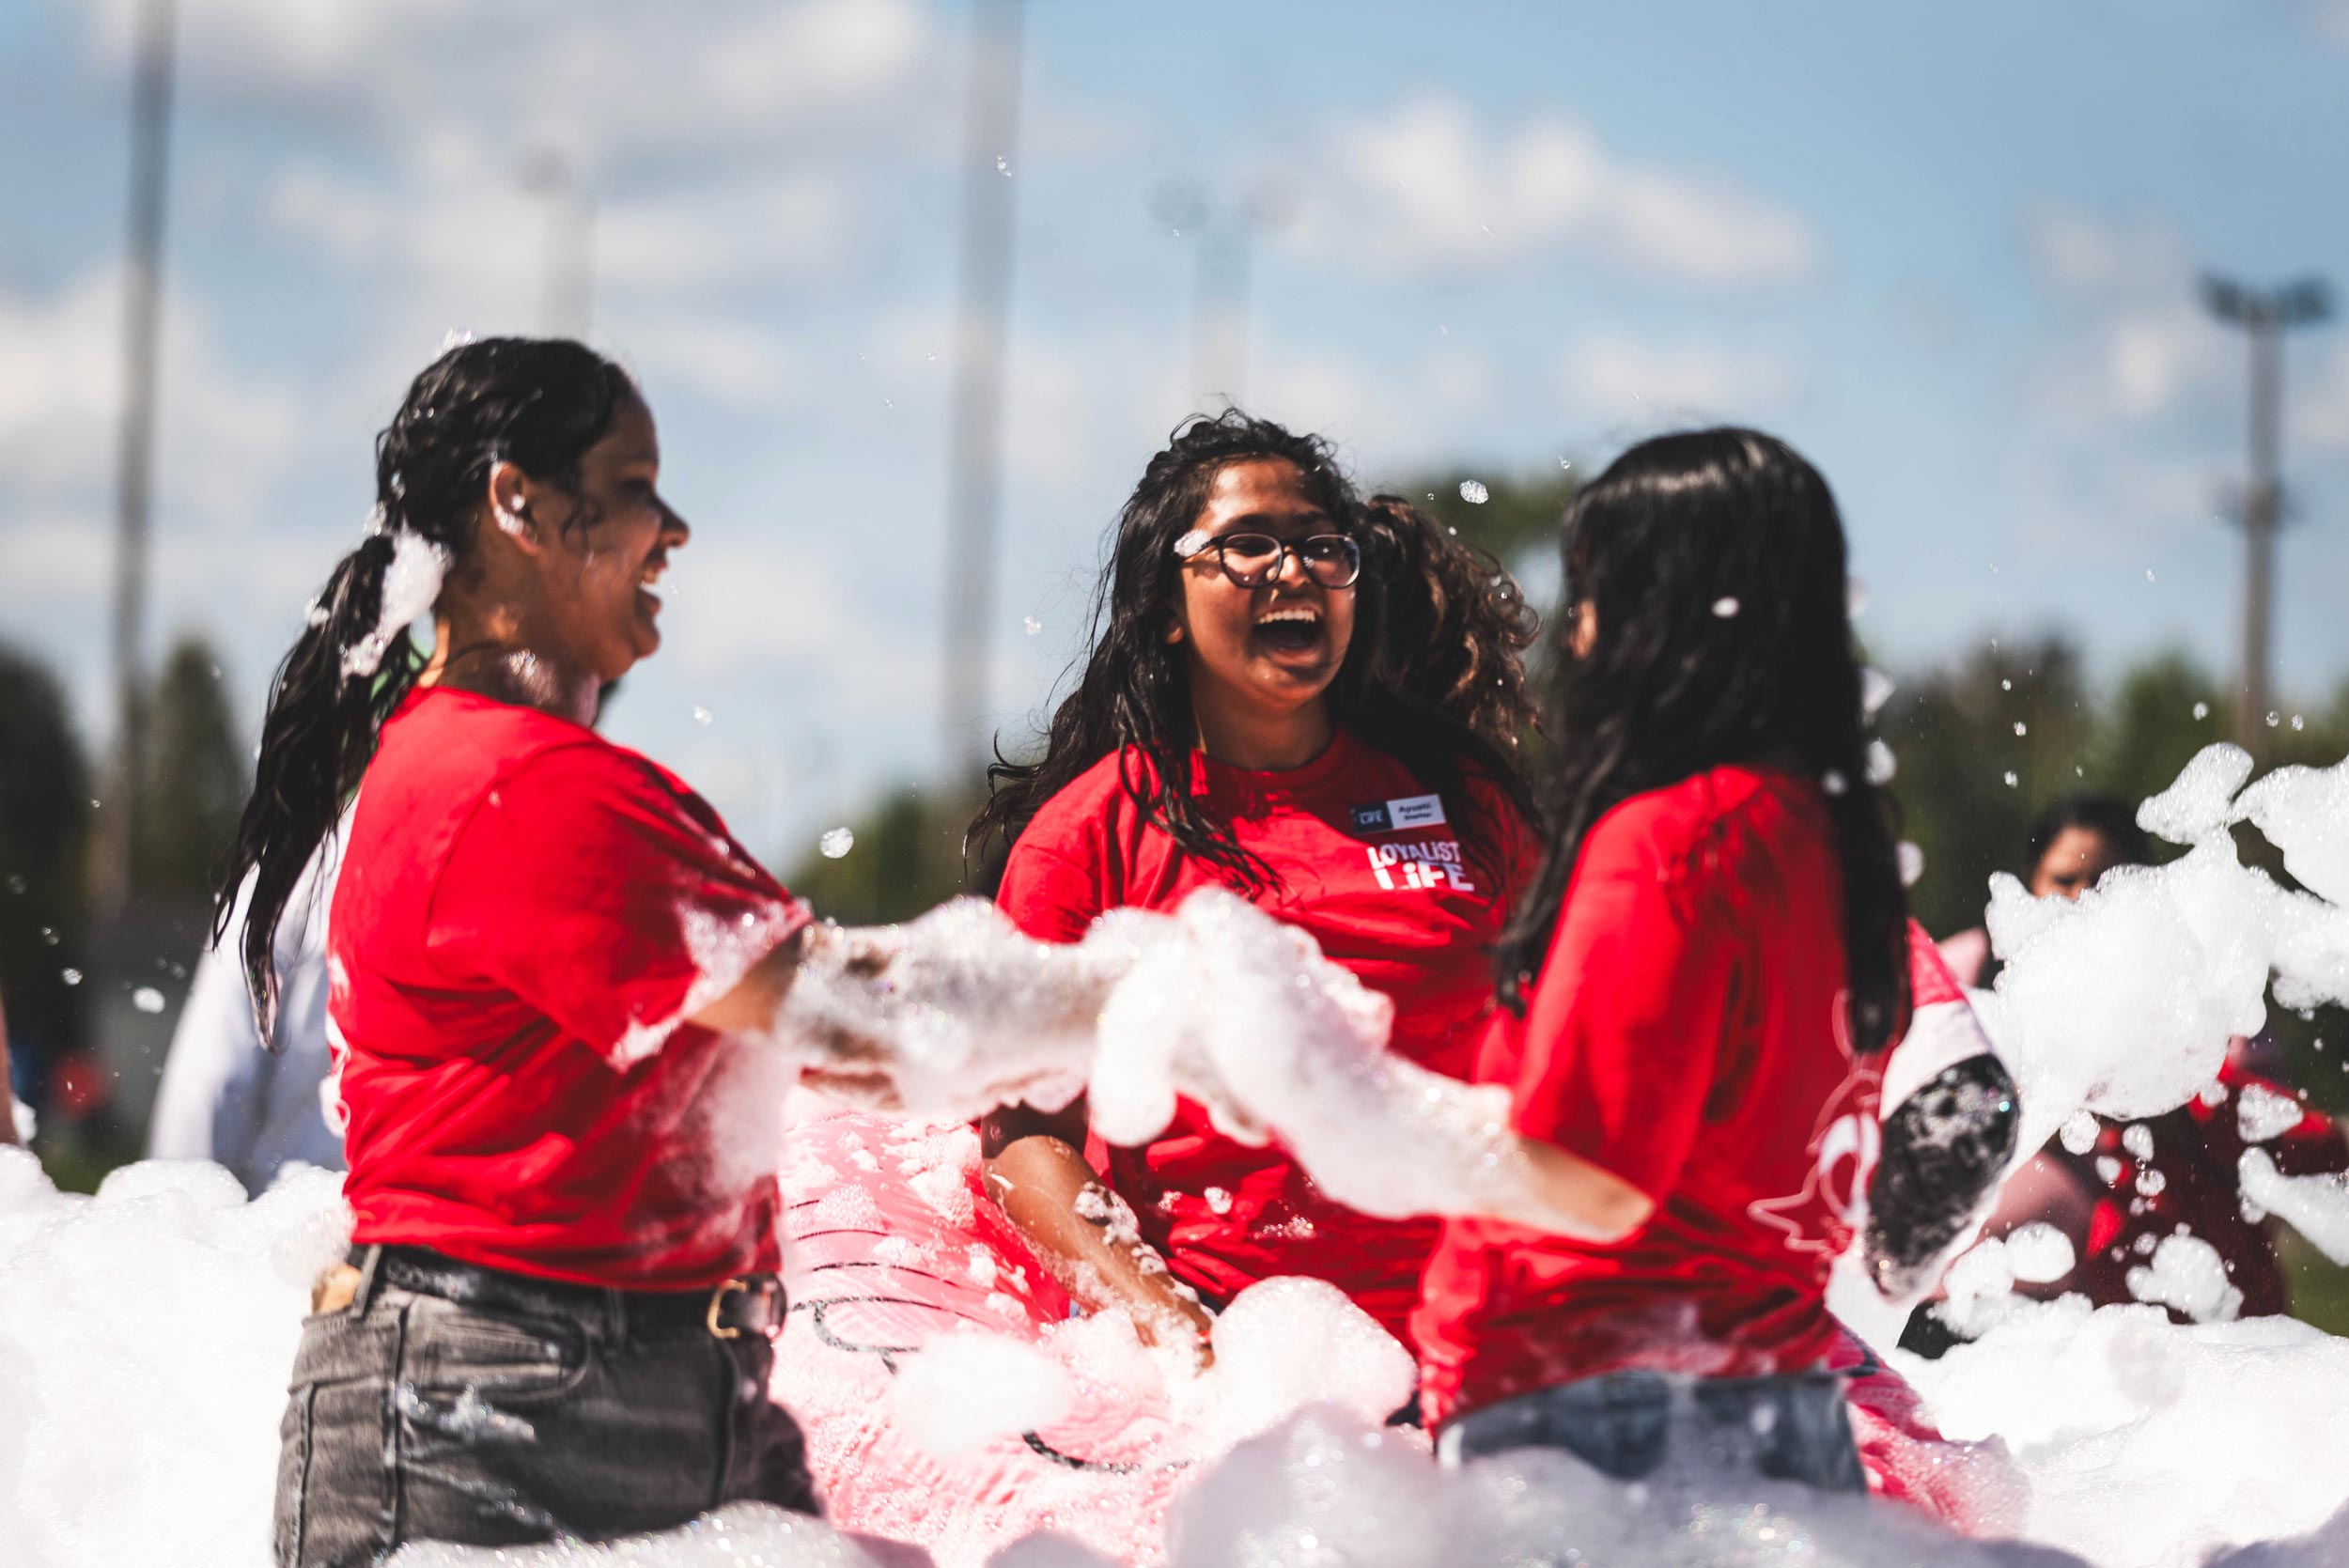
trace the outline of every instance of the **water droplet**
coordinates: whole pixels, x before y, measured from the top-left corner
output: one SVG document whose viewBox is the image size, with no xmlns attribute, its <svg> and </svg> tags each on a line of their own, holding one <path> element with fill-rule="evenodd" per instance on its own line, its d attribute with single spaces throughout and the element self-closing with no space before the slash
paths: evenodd
<svg viewBox="0 0 2349 1568">
<path fill-rule="evenodd" d="M 1038 635 L 1044 629 L 1043 623 L 1033 614 L 1023 617 L 1023 629 L 1026 635 L 1033 637 Z"/>
<path fill-rule="evenodd" d="M 40 937 L 45 945 L 55 946 L 60 943 L 60 937 L 54 927 L 43 926 L 40 930 Z"/>
<path fill-rule="evenodd" d="M 2018 721 L 2013 726 L 2015 735 L 2019 737 L 2026 736 L 2028 732 L 2028 726 L 2026 722 Z"/>
<path fill-rule="evenodd" d="M 132 1005 L 142 1013 L 150 1015 L 161 1014 L 165 1004 L 165 999 L 161 991 L 151 986 L 139 986 L 132 992 Z"/>
<path fill-rule="evenodd" d="M 2195 719 L 2201 721 L 2208 718 L 2211 710 L 2210 705 L 2205 702 L 2197 702 L 2193 706 L 2192 712 Z"/>
<path fill-rule="evenodd" d="M 1840 797 L 1845 793 L 1849 787 L 1847 779 L 1839 769 L 1828 769 L 1821 777 L 1822 789 L 1830 797 Z"/>
<path fill-rule="evenodd" d="M 2009 678 L 2002 678 L 2000 682 L 2002 691 L 2010 692 L 2013 691 L 2013 681 Z"/>
<path fill-rule="evenodd" d="M 1724 596 L 1715 601 L 1711 607 L 1712 613 L 1716 617 L 1723 619 L 1735 618 L 1739 613 L 1740 607 L 1738 599 L 1733 596 Z"/>
<path fill-rule="evenodd" d="M 2305 731 L 2305 721 L 2304 716 L 2295 713 L 2290 721 L 2290 727 L 2296 732 Z"/>
<path fill-rule="evenodd" d="M 2015 770 L 2008 770 L 2003 775 L 2003 781 L 2006 786 L 2010 788 L 2019 787 L 2019 776 Z"/>
<path fill-rule="evenodd" d="M 2152 582 L 2155 581 L 2155 575 L 2153 569 L 2149 568 L 2145 571 L 2145 579 L 2148 582 Z"/>
<path fill-rule="evenodd" d="M 854 846 L 854 835 L 851 830 L 846 827 L 838 827 L 826 831 L 819 838 L 818 846 L 821 854 L 827 858 L 836 860 L 844 857 L 850 852 Z"/>
<path fill-rule="evenodd" d="M 1489 492 L 1486 486 L 1473 479 L 1462 481 L 1459 486 L 1459 492 L 1463 500 L 1474 505 L 1483 505 L 1489 500 Z"/>
<path fill-rule="evenodd" d="M 999 174 L 1006 178 L 1010 177 L 1012 172 L 1007 158 L 1000 155 L 995 159 L 995 165 Z"/>
<path fill-rule="evenodd" d="M 1560 463 L 1562 471 L 1570 471 L 1572 465 L 1570 461 L 1561 458 Z"/>
<path fill-rule="evenodd" d="M 1912 842 L 1903 841 L 1896 847 L 1900 879 L 1904 887 L 1913 887 L 1921 877 L 1924 867 L 1924 859 L 1921 849 Z"/>
<path fill-rule="evenodd" d="M 2267 726 L 2272 728 L 2279 726 L 2280 722 L 2280 715 L 2277 712 L 2271 710 L 2266 716 L 2265 722 Z"/>
<path fill-rule="evenodd" d="M 69 967 L 61 970 L 61 978 L 64 984 L 70 987 L 79 986 L 84 978 L 82 972 L 77 969 Z"/>
<path fill-rule="evenodd" d="M 696 705 L 692 708 L 692 715 L 694 722 L 698 724 L 708 726 L 713 722 L 713 715 L 706 707 Z"/>
</svg>

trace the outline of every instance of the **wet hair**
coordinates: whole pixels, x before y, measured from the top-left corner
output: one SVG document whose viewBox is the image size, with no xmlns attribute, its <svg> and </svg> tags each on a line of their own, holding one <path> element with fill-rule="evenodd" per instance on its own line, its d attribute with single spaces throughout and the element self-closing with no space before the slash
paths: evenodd
<svg viewBox="0 0 2349 1568">
<path fill-rule="evenodd" d="M 1898 871 L 1894 807 L 1871 782 L 1859 660 L 1847 615 L 1846 540 L 1831 492 L 1820 473 L 1784 442 L 1748 429 L 1719 428 L 1657 436 L 1627 450 L 1569 504 L 1562 531 L 1567 629 L 1586 604 L 1596 621 L 1588 655 L 1558 659 L 1549 721 L 1558 758 L 1542 785 L 1548 846 L 1540 870 L 1498 947 L 1497 986 L 1503 1003 L 1522 1011 L 1525 989 L 1545 960 L 1573 869 L 1591 828 L 1615 804 L 1723 765 L 1783 760 L 1821 782 L 1840 856 L 1851 1043 L 1863 1052 L 1890 1046 L 1906 1027 L 1908 1011 L 1905 893 Z"/>
<path fill-rule="evenodd" d="M 566 340 L 489 338 L 451 348 L 415 379 L 396 416 L 376 440 L 376 510 L 367 536 L 337 565 L 312 608 L 308 625 L 276 671 L 264 721 L 255 783 L 213 895 L 213 938 L 224 940 L 241 883 L 250 873 L 255 884 L 239 947 L 262 1040 L 272 1042 L 277 993 L 272 956 L 275 931 L 304 866 L 332 831 L 375 750 L 381 725 L 412 687 L 425 660 L 398 628 L 374 672 L 349 669 L 349 656 L 377 633 L 397 535 L 414 536 L 462 566 L 493 464 L 510 460 L 536 480 L 575 490 L 582 458 L 639 395 L 628 372 L 581 344 Z"/>
<path fill-rule="evenodd" d="M 1537 640 L 1541 618 L 1497 559 L 1462 543 L 1437 520 L 1399 496 L 1374 495 L 1364 509 L 1364 526 L 1377 555 L 1392 564 L 1384 596 L 1385 629 L 1377 651 L 1383 675 L 1412 706 L 1451 715 L 1504 754 L 1514 754 L 1528 734 L 1538 728 L 1538 706 L 1530 688 L 1523 655 Z"/>
<path fill-rule="evenodd" d="M 1272 886 L 1274 877 L 1192 793 L 1191 757 L 1196 740 L 1186 649 L 1164 641 L 1182 588 L 1174 541 L 1196 526 L 1219 474 L 1236 463 L 1279 459 L 1296 467 L 1308 498 L 1362 550 L 1351 644 L 1326 695 L 1333 720 L 1398 761 L 1452 806 L 1469 853 L 1495 851 L 1500 841 L 1467 798 L 1470 776 L 1489 782 L 1531 818 L 1532 803 L 1516 758 L 1516 735 L 1532 722 L 1519 657 L 1535 630 L 1514 582 L 1495 564 L 1470 551 L 1421 513 L 1389 497 L 1365 508 L 1325 440 L 1235 411 L 1186 420 L 1151 461 L 1119 515 L 1092 608 L 1088 651 L 1075 687 L 1051 716 L 1040 759 L 1013 763 L 1000 750 L 988 770 L 990 796 L 971 825 L 965 849 L 1016 840 L 1042 805 L 1103 757 L 1131 750 L 1140 760 L 1120 768 L 1128 796 L 1187 853 L 1218 867 L 1229 884 L 1257 892 Z"/>
<path fill-rule="evenodd" d="M 2120 797 L 2098 792 L 2083 791 L 2062 795 L 2047 804 L 2030 825 L 2028 840 L 2028 859 L 2023 872 L 2026 880 L 2034 876 L 2054 843 L 2066 830 L 2078 829 L 2099 834 L 2109 846 L 2115 865 L 2149 865 L 2154 860 L 2152 841 L 2137 822 L 2135 808 Z"/>
</svg>

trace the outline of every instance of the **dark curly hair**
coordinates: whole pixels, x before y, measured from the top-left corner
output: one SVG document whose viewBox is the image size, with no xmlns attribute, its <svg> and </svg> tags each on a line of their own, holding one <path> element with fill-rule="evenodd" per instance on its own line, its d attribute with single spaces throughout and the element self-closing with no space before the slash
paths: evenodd
<svg viewBox="0 0 2349 1568">
<path fill-rule="evenodd" d="M 1015 841 L 1045 802 L 1103 757 L 1130 749 L 1141 760 L 1121 769 L 1122 784 L 1138 805 L 1188 853 L 1219 867 L 1237 887 L 1264 890 L 1271 875 L 1192 794 L 1191 757 L 1196 739 L 1185 651 L 1163 641 L 1180 588 L 1174 540 L 1196 525 L 1219 473 L 1236 463 L 1272 458 L 1294 465 L 1312 502 L 1362 547 L 1352 641 L 1326 696 L 1333 718 L 1448 800 L 1470 854 L 1497 847 L 1465 798 L 1470 775 L 1490 782 L 1532 819 L 1532 802 L 1517 759 L 1517 737 L 1532 718 L 1519 657 L 1533 636 L 1533 623 L 1513 581 L 1497 565 L 1469 551 L 1425 516 L 1391 497 L 1364 506 L 1325 440 L 1234 411 L 1187 420 L 1152 459 L 1119 517 L 1091 613 L 1090 650 L 1075 688 L 1052 714 L 1039 760 L 1013 763 L 997 748 L 988 799 L 969 828 L 966 850 Z"/>
<path fill-rule="evenodd" d="M 461 567 L 493 464 L 510 460 L 535 479 L 575 489 L 581 459 L 639 395 L 628 372 L 576 341 L 490 337 L 450 349 L 415 379 L 393 422 L 377 437 L 376 518 L 367 536 L 335 567 L 302 634 L 274 674 L 254 784 L 213 895 L 213 935 L 224 939 L 243 879 L 251 873 L 255 887 L 240 943 L 261 1039 L 272 1042 L 277 988 L 272 956 L 275 931 L 302 871 L 329 833 L 373 754 L 381 725 L 412 687 L 424 660 L 405 635 L 394 635 L 374 676 L 345 673 L 345 655 L 376 631 L 397 533 L 411 533 L 446 551 Z"/>
<path fill-rule="evenodd" d="M 1587 606 L 1596 633 L 1587 655 L 1558 659 L 1550 720 L 1559 755 L 1543 786 L 1549 839 L 1542 867 L 1497 949 L 1497 986 L 1504 1004 L 1522 1010 L 1524 990 L 1545 960 L 1583 838 L 1612 805 L 1725 764 L 1783 756 L 1822 782 L 1841 862 L 1852 1041 L 1861 1051 L 1884 1048 L 1906 1028 L 1906 904 L 1897 864 L 1894 806 L 1872 781 L 1859 661 L 1847 613 L 1846 537 L 1826 479 L 1784 442 L 1747 429 L 1719 428 L 1666 435 L 1634 445 L 1574 498 L 1563 522 L 1566 628 Z"/>
</svg>

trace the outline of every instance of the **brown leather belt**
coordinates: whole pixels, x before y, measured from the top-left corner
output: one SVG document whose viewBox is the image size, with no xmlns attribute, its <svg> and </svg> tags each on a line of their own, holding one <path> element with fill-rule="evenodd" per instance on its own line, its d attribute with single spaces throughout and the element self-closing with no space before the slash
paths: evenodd
<svg viewBox="0 0 2349 1568">
<path fill-rule="evenodd" d="M 389 1285 L 464 1304 L 525 1312 L 552 1312 L 568 1316 L 616 1312 L 631 1328 L 671 1332 L 697 1327 L 721 1340 L 779 1333 L 788 1312 L 782 1280 L 770 1272 L 729 1278 L 709 1288 L 688 1291 L 625 1290 L 543 1280 L 464 1262 L 419 1247 L 352 1247 L 345 1262 L 322 1274 L 312 1292 L 312 1312 L 322 1314 L 345 1310 L 369 1291 L 371 1264 L 373 1288 Z"/>
</svg>

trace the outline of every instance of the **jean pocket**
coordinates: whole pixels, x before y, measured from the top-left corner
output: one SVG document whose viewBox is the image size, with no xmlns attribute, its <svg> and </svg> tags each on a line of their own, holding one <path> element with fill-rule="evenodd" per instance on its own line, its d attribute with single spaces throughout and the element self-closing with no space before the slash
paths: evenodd
<svg viewBox="0 0 2349 1568">
<path fill-rule="evenodd" d="M 421 1390 L 494 1393 L 502 1400 L 554 1398 L 575 1388 L 587 1374 L 593 1355 L 589 1336 L 580 1325 L 554 1318 L 537 1318 L 420 1297 L 410 1306 L 400 1381 Z"/>
</svg>

